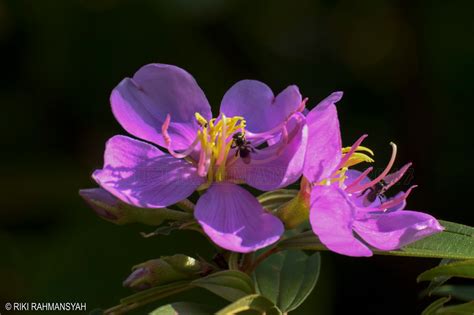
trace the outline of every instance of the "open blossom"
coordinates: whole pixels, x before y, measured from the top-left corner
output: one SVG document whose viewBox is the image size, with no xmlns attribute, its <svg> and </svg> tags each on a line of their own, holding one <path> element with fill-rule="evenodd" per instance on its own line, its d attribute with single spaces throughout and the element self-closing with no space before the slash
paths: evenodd
<svg viewBox="0 0 474 315">
<path fill-rule="evenodd" d="M 274 243 L 279 239 L 284 229 L 279 219 L 264 211 L 257 199 L 236 183 L 244 183 L 261 190 L 274 190 L 288 185 L 298 180 L 302 172 L 307 140 L 307 128 L 304 116 L 300 112 L 304 107 L 298 88 L 290 85 L 276 97 L 268 86 L 258 81 L 244 80 L 237 83 L 226 92 L 221 103 L 219 117 L 212 118 L 211 108 L 203 92 L 189 73 L 175 66 L 159 64 L 149 64 L 138 70 L 132 78 L 124 78 L 113 91 L 110 99 L 114 115 L 123 128 L 134 136 L 147 142 L 120 135 L 114 136 L 107 142 L 103 168 L 95 171 L 93 177 L 100 186 L 124 202 L 143 208 L 161 208 L 174 204 L 190 196 L 194 191 L 207 189 L 197 202 L 194 215 L 208 236 L 221 247 L 238 252 L 250 252 Z M 263 143 L 269 143 L 264 148 L 258 148 Z"/>
<path fill-rule="evenodd" d="M 311 185 L 310 206 L 310 221 L 313 231 L 330 250 L 342 254 L 352 256 L 371 256 L 372 252 L 369 245 L 380 250 L 394 250 L 427 236 L 440 232 L 444 229 L 435 218 L 422 212 L 404 210 L 406 199 L 415 186 L 390 198 L 386 198 L 381 194 L 400 180 L 411 164 L 406 165 L 396 172 L 389 174 L 395 160 L 396 146 L 392 144 L 393 150 L 391 159 L 384 171 L 372 181 L 367 176 L 371 168 L 363 172 L 348 170 L 348 167 L 371 158 L 363 153 L 372 151 L 360 146 L 366 135 L 362 136 L 351 148 L 342 149 L 339 125 L 335 103 L 342 97 L 342 92 L 335 92 L 324 100 L 307 115 L 307 123 L 309 129 L 307 155 L 303 174 Z"/>
</svg>

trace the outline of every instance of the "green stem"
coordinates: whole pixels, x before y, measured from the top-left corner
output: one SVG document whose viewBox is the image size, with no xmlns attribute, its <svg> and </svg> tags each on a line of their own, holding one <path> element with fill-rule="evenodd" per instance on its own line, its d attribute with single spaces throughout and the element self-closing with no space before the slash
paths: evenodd
<svg viewBox="0 0 474 315">
<path fill-rule="evenodd" d="M 243 255 L 242 261 L 240 266 L 240 270 L 247 270 L 253 262 L 255 255 L 255 254 L 253 251 L 252 253 L 246 254 Z"/>
<path fill-rule="evenodd" d="M 232 252 L 231 252 L 228 259 L 228 265 L 230 270 L 239 270 L 239 263 L 240 253 Z"/>
</svg>

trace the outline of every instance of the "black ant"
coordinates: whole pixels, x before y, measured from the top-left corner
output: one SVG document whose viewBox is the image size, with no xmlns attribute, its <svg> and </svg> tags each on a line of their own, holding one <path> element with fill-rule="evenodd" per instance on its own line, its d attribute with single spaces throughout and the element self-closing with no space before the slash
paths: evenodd
<svg viewBox="0 0 474 315">
<path fill-rule="evenodd" d="M 377 197 L 378 197 L 381 202 L 386 198 L 384 194 L 388 188 L 388 187 L 387 183 L 383 180 L 382 180 L 378 182 L 373 186 L 368 188 L 362 192 L 362 196 L 363 195 L 368 191 L 370 192 L 367 194 L 366 199 L 370 204 L 374 202 Z"/>
<path fill-rule="evenodd" d="M 252 145 L 251 146 L 251 142 L 246 140 L 245 135 L 241 132 L 237 132 L 232 136 L 233 142 L 231 146 L 232 149 L 236 148 L 235 156 L 240 156 L 245 164 L 249 164 L 251 160 L 250 153 L 254 153 L 256 152 Z"/>
</svg>

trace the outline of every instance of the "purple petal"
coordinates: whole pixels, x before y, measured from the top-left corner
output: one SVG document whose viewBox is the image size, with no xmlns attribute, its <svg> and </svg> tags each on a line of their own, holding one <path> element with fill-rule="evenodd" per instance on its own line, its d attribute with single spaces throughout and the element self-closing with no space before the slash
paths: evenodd
<svg viewBox="0 0 474 315">
<path fill-rule="evenodd" d="M 205 179 L 198 176 L 195 166 L 183 160 L 174 158 L 162 152 L 152 145 L 124 136 L 114 136 L 107 142 L 104 157 L 104 168 L 94 172 L 93 177 L 101 187 L 126 203 L 139 207 L 154 208 L 166 207 L 188 197 Z"/>
<path fill-rule="evenodd" d="M 311 182 L 317 182 L 328 177 L 334 172 L 340 161 L 342 156 L 342 147 L 339 123 L 335 103 L 339 101 L 342 97 L 342 92 L 334 92 L 329 96 L 318 104 L 307 116 L 307 122 L 309 130 L 308 137 L 308 146 L 306 152 L 306 159 L 304 169 L 304 176 Z"/>
<path fill-rule="evenodd" d="M 396 211 L 396 212 L 377 214 L 367 219 L 354 222 L 354 229 L 360 237 L 372 246 L 381 250 L 394 250 L 433 234 L 440 232 L 444 229 L 435 218 L 425 213 L 413 211 Z"/>
<path fill-rule="evenodd" d="M 198 125 L 195 118 L 196 111 L 208 120 L 212 117 L 210 106 L 203 92 L 189 73 L 182 69 L 171 65 L 157 64 L 148 64 L 139 69 L 132 78 L 124 78 L 112 92 L 110 99 L 113 113 L 123 128 L 136 137 L 155 143 L 161 146 L 166 146 L 160 130 L 168 113 L 171 117 L 171 123 L 168 131 L 173 142 L 173 148 L 179 150 L 186 149 L 196 136 Z"/>
<path fill-rule="evenodd" d="M 228 172 L 230 177 L 240 179 L 244 181 L 249 185 L 260 190 L 267 191 L 277 189 L 288 186 L 298 180 L 301 176 L 303 170 L 308 131 L 303 114 L 297 114 L 291 118 L 288 124 L 288 144 L 282 143 L 283 139 L 280 138 L 278 142 L 266 148 L 259 150 L 255 153 L 251 153 L 251 159 L 248 165 L 239 158 L 233 165 L 229 167 Z"/>
<path fill-rule="evenodd" d="M 338 188 L 330 186 L 314 186 L 311 193 L 310 214 L 310 221 L 313 230 L 323 244 L 329 249 L 340 254 L 351 256 L 363 256 L 367 257 L 372 255 L 370 249 L 357 239 L 352 232 L 352 226 L 354 221 L 355 209 L 345 192 Z"/>
<path fill-rule="evenodd" d="M 350 186 L 362 173 L 362 172 L 352 169 L 348 169 L 345 174 L 346 178 L 344 182 L 345 186 Z M 358 183 L 361 184 L 365 184 L 369 183 L 371 179 L 367 176 L 366 176 Z"/>
<path fill-rule="evenodd" d="M 247 124 L 246 129 L 253 133 L 262 133 L 268 131 L 284 122 L 290 114 L 294 113 L 300 107 L 302 100 L 301 95 L 297 86 L 293 85 L 289 86 L 275 97 L 271 89 L 265 84 L 259 81 L 251 80 L 242 80 L 233 85 L 225 94 L 221 103 L 220 111 L 227 116 L 243 116 Z"/>
<path fill-rule="evenodd" d="M 279 219 L 270 214 L 266 213 L 255 197 L 241 187 L 231 183 L 221 182 L 217 182 L 210 187 L 205 194 L 201 196 L 196 205 L 195 216 L 203 228 L 205 232 L 215 243 L 221 247 L 231 251 L 245 253 L 254 251 L 272 244 L 276 242 L 284 231 L 283 225 Z"/>
</svg>

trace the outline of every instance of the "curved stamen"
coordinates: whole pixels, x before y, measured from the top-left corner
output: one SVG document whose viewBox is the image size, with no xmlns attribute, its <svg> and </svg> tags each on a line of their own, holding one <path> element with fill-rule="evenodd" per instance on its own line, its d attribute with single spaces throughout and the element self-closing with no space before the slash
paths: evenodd
<svg viewBox="0 0 474 315">
<path fill-rule="evenodd" d="M 393 173 L 387 175 L 384 179 L 385 183 L 386 183 L 385 188 L 385 190 L 387 190 L 394 185 L 401 179 L 412 164 L 411 162 L 405 165 L 397 171 Z"/>
<path fill-rule="evenodd" d="M 387 176 L 391 169 L 395 161 L 396 156 L 397 152 L 397 147 L 392 141 L 390 144 L 392 147 L 392 153 L 391 158 L 389 162 L 383 172 L 376 178 L 368 183 L 365 184 L 360 186 L 355 186 L 350 189 L 346 189 L 347 192 L 350 193 L 364 190 L 370 187 L 371 187 L 380 181 L 386 176 Z"/>
<path fill-rule="evenodd" d="M 363 172 L 348 186 L 347 186 L 345 190 L 349 192 L 352 188 L 358 185 L 361 181 L 367 177 L 369 173 L 373 170 L 373 167 L 369 167 Z"/>
<path fill-rule="evenodd" d="M 197 168 L 198 175 L 202 177 L 206 176 L 206 161 L 207 159 L 205 150 L 201 150 L 198 165 L 198 170 Z"/>
<path fill-rule="evenodd" d="M 351 148 L 348 153 L 345 154 L 338 165 L 335 169 L 336 171 L 333 172 L 331 176 L 332 177 L 334 176 L 336 172 L 344 166 L 351 156 L 352 156 L 363 141 L 368 135 L 367 134 L 363 134 L 351 147 Z"/>
<path fill-rule="evenodd" d="M 169 135 L 168 130 L 170 123 L 171 118 L 170 114 L 168 114 L 162 126 L 162 135 L 164 140 L 166 144 L 166 148 L 173 157 L 181 159 L 186 157 L 193 152 L 193 151 L 199 142 L 199 137 L 196 137 L 189 147 L 184 151 L 181 153 L 176 152 L 171 148 L 172 141 L 171 137 Z"/>
<path fill-rule="evenodd" d="M 260 160 L 253 159 L 251 163 L 255 165 L 263 164 L 268 163 L 275 160 L 280 157 L 289 142 L 289 139 L 294 137 L 301 127 L 302 126 L 296 126 L 292 131 L 290 136 L 289 134 L 286 125 L 282 127 L 282 136 L 278 144 L 273 145 L 277 146 L 275 154 L 273 154 L 268 158 Z"/>
<path fill-rule="evenodd" d="M 396 197 L 380 205 L 380 208 L 384 209 L 384 211 L 385 211 L 390 208 L 399 204 L 405 200 L 410 194 L 413 189 L 417 187 L 417 185 L 413 185 L 402 195 L 398 197 Z"/>
<path fill-rule="evenodd" d="M 299 123 L 303 118 L 302 119 L 302 114 L 298 112 L 293 112 L 295 113 L 290 114 L 283 122 L 268 131 L 261 133 L 253 133 L 247 130 L 246 132 L 246 136 L 248 139 L 257 138 L 267 138 L 265 137 L 271 138 L 276 133 L 281 131 L 282 127 L 288 123 L 293 117 L 298 120 Z"/>
<path fill-rule="evenodd" d="M 277 155 L 280 155 L 284 148 L 285 148 L 289 141 L 289 137 L 288 132 L 286 125 L 285 124 L 282 128 L 281 143 L 277 150 Z"/>
<path fill-rule="evenodd" d="M 290 138 L 293 138 L 298 131 L 299 126 L 295 127 L 292 131 L 290 136 L 289 132 L 285 124 L 281 129 L 282 135 L 278 143 L 271 146 L 271 147 L 275 146 L 276 148 L 276 152 L 269 157 L 264 159 L 259 160 L 257 159 L 252 159 L 251 161 L 252 165 L 258 165 L 268 163 L 275 160 L 280 157 L 289 141 Z M 238 157 L 235 157 L 226 164 L 230 167 L 238 160 Z M 262 150 L 260 150 L 256 149 L 257 153 Z M 294 129 L 297 129 L 295 133 Z"/>
</svg>

